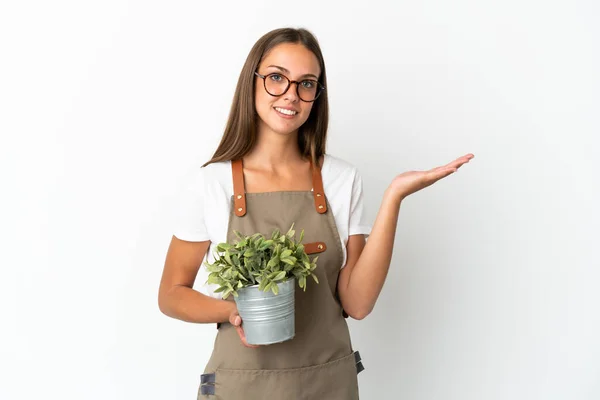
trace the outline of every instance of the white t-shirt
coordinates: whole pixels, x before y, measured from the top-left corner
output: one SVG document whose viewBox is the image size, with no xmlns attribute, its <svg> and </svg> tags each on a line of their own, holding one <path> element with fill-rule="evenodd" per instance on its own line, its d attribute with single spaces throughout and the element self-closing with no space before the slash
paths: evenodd
<svg viewBox="0 0 600 400">
<path fill-rule="evenodd" d="M 203 168 L 198 168 L 181 194 L 174 231 L 174 236 L 182 240 L 194 242 L 210 240 L 212 243 L 205 259 L 210 263 L 214 262 L 213 245 L 227 241 L 227 233 L 233 187 L 231 161 L 210 164 Z M 346 263 L 347 254 L 346 247 L 349 235 L 364 234 L 367 238 L 373 226 L 368 222 L 364 209 L 362 180 L 356 168 L 348 162 L 325 153 L 321 172 L 325 194 L 329 202 L 335 220 L 344 251 L 341 269 Z M 209 274 L 203 264 L 196 279 L 196 289 L 202 293 L 217 298 L 221 298 L 221 293 L 213 293 L 217 286 L 205 284 Z"/>
</svg>

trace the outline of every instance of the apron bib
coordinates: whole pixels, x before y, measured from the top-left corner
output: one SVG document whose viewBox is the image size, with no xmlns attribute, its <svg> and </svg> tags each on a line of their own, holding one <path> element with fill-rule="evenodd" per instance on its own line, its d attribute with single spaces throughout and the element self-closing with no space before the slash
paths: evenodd
<svg viewBox="0 0 600 400">
<path fill-rule="evenodd" d="M 353 351 L 345 314 L 337 295 L 337 281 L 343 258 L 343 250 L 333 214 L 324 193 L 320 169 L 312 165 L 313 191 L 286 191 L 255 193 L 245 193 L 242 160 L 236 160 L 231 162 L 234 188 L 228 225 L 227 242 L 232 243 L 237 239 L 233 230 L 239 231 L 242 235 L 250 235 L 259 232 L 269 238 L 275 228 L 285 234 L 293 222 L 297 237 L 304 230 L 303 244 L 311 259 L 318 254 L 317 267 L 314 271 L 320 284 L 311 279 L 307 280 L 306 291 L 295 286 L 295 337 L 287 341 L 257 348 L 247 348 L 242 344 L 235 328 L 229 323 L 218 324 L 218 332 L 211 357 L 201 377 L 198 399 L 233 400 L 262 400 L 266 399 L 307 400 L 321 399 L 336 400 L 358 400 L 357 373 L 363 369 L 358 352 Z M 232 295 L 226 301 L 234 301 Z"/>
</svg>

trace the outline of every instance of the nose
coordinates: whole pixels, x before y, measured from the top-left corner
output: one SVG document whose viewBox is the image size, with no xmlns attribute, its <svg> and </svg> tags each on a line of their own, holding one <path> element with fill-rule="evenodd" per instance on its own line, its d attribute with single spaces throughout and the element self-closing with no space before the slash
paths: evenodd
<svg viewBox="0 0 600 400">
<path fill-rule="evenodd" d="M 285 94 L 284 98 L 289 101 L 292 102 L 297 102 L 299 101 L 298 90 L 298 84 L 300 83 L 293 81 L 295 82 L 291 82 L 289 87 Z"/>
</svg>

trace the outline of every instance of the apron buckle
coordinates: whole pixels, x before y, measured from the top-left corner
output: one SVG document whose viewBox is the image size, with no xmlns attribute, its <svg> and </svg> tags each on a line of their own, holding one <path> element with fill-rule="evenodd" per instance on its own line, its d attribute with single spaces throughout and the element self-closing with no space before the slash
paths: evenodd
<svg viewBox="0 0 600 400">
<path fill-rule="evenodd" d="M 203 395 L 214 395 L 215 393 L 215 373 L 211 373 L 209 374 L 202 374 L 201 376 L 201 380 L 200 393 Z"/>
</svg>

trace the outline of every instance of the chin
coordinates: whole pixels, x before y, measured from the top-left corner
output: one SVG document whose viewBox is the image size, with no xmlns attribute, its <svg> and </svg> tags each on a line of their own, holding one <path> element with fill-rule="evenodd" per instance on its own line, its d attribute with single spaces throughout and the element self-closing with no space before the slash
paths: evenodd
<svg viewBox="0 0 600 400">
<path fill-rule="evenodd" d="M 290 129 L 291 128 L 281 129 L 273 129 L 274 132 L 281 135 L 290 135 L 298 131 L 299 127 L 298 128 Z"/>
<path fill-rule="evenodd" d="M 302 124 L 267 124 L 270 129 L 274 132 L 278 134 L 284 135 L 288 135 L 298 131 Z"/>
</svg>

